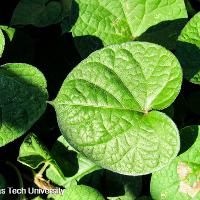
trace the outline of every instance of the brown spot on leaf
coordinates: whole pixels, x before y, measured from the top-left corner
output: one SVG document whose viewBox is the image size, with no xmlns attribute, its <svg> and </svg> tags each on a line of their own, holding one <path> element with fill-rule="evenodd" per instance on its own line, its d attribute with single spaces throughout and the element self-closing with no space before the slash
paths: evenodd
<svg viewBox="0 0 200 200">
<path fill-rule="evenodd" d="M 200 190 L 200 181 L 195 182 L 193 185 L 194 186 L 190 186 L 189 184 L 182 181 L 181 180 L 179 188 L 179 192 L 181 192 L 187 194 L 191 197 L 194 198 Z"/>
<path fill-rule="evenodd" d="M 177 174 L 178 174 L 180 179 L 183 180 L 192 172 L 191 168 L 189 166 L 182 162 L 179 162 L 177 168 Z"/>
<path fill-rule="evenodd" d="M 178 174 L 181 181 L 179 187 L 179 192 L 184 193 L 188 195 L 192 198 L 194 198 L 200 190 L 200 181 L 196 181 L 192 186 L 188 184 L 188 183 L 184 181 L 187 177 L 192 171 L 192 169 L 186 164 L 182 162 L 179 162 L 177 168 L 177 174 Z M 199 173 L 198 176 L 200 175 Z"/>
</svg>

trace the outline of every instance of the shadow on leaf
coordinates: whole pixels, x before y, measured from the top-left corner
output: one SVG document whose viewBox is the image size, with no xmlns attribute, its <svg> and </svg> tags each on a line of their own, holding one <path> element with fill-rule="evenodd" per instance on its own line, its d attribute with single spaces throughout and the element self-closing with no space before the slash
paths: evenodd
<svg viewBox="0 0 200 200">
<path fill-rule="evenodd" d="M 161 45 L 167 48 L 172 50 L 175 49 L 177 40 L 180 33 L 183 28 L 187 22 L 187 19 L 186 19 L 182 18 L 184 19 L 179 19 L 175 20 L 167 21 L 162 22 L 156 25 L 151 27 L 147 30 L 140 36 L 135 40 L 141 41 L 144 41 L 153 43 Z"/>
<path fill-rule="evenodd" d="M 187 151 L 195 142 L 198 136 L 199 129 L 198 125 L 194 126 L 191 126 L 191 128 L 185 127 L 187 128 L 183 128 L 180 132 L 180 136 L 181 148 L 179 154 L 179 155 Z"/>
<path fill-rule="evenodd" d="M 179 61 L 183 69 L 184 77 L 188 80 L 194 83 L 199 84 L 200 84 L 200 58 L 200 48 L 199 48 L 195 45 L 190 43 L 179 41 L 177 42 L 177 46 L 175 54 Z"/>
<path fill-rule="evenodd" d="M 13 64 L 9 63 L 0 67 L 0 146 L 3 146 L 8 143 L 16 139 L 21 136 L 28 131 L 31 127 L 40 117 L 44 112 L 46 108 L 46 102 L 48 98 L 46 87 L 46 82 L 44 76 L 35 68 L 29 65 L 25 64 Z"/>
</svg>

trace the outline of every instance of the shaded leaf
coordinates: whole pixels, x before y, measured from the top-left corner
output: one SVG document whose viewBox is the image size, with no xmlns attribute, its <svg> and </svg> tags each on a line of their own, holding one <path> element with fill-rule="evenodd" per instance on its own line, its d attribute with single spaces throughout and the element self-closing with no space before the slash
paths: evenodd
<svg viewBox="0 0 200 200">
<path fill-rule="evenodd" d="M 46 103 L 48 96 L 46 88 L 46 81 L 42 73 L 36 68 L 27 64 L 17 63 L 9 64 L 4 65 L 0 67 L 0 146 L 3 146 L 8 143 L 14 140 L 24 134 L 40 117 L 46 109 Z"/>
<path fill-rule="evenodd" d="M 59 1 L 51 0 L 21 0 L 18 4 L 13 14 L 11 21 L 11 25 L 33 25 L 39 27 L 43 27 L 47 26 L 61 22 L 62 18 L 62 7 L 60 2 Z"/>
</svg>

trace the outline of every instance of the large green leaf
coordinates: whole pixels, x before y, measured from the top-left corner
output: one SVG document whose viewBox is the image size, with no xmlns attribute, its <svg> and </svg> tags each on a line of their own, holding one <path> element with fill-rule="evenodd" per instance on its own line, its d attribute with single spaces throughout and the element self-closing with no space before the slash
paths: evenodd
<svg viewBox="0 0 200 200">
<path fill-rule="evenodd" d="M 30 65 L 26 64 L 18 63 L 13 64 L 6 64 L 0 67 L 0 147 L 14 140 L 22 135 L 36 122 L 46 109 L 46 101 L 48 97 L 46 86 L 46 81 L 42 73 L 36 68 Z"/>
<path fill-rule="evenodd" d="M 50 163 L 48 164 L 52 167 L 52 171 L 63 177 L 63 174 L 56 162 L 46 147 L 46 146 L 43 145 L 35 134 L 29 134 L 25 139 L 20 148 L 19 156 L 18 157 L 18 161 L 27 166 L 34 169 L 38 168 L 41 164 Z"/>
<path fill-rule="evenodd" d="M 200 84 L 200 58 L 199 60 L 200 54 L 200 12 L 194 16 L 186 25 L 182 31 L 180 35 L 178 40 L 176 54 L 183 68 L 184 76 L 185 78 L 191 82 L 196 84 Z"/>
<path fill-rule="evenodd" d="M 151 182 L 151 192 L 153 199 L 158 200 L 200 200 L 200 175 L 199 177 L 200 171 L 200 156 L 199 152 L 200 140 L 200 126 L 191 126 L 184 128 L 181 132 L 181 136 L 185 143 L 189 143 L 195 139 L 195 143 L 191 146 L 189 145 L 185 151 L 179 156 L 168 166 L 164 168 L 160 171 L 153 174 Z M 186 145 L 183 143 L 180 144 L 185 147 Z"/>
<path fill-rule="evenodd" d="M 53 0 L 21 0 L 16 7 L 11 20 L 11 24 L 14 25 L 33 25 L 38 27 L 42 27 L 61 22 L 62 18 L 62 7 L 60 2 Z"/>
<path fill-rule="evenodd" d="M 86 175 L 94 171 L 99 169 L 100 167 L 93 163 L 89 160 L 84 157 L 80 154 L 79 153 L 77 154 L 74 149 L 70 146 L 64 138 L 63 136 L 60 136 L 54 145 L 52 149 L 52 154 L 56 159 L 57 162 L 61 168 L 65 175 L 65 177 L 60 176 L 56 173 L 54 172 L 52 167 L 48 168 L 46 174 L 49 179 L 54 183 L 60 186 L 67 188 L 73 185 L 76 185 L 79 180 Z"/>
<path fill-rule="evenodd" d="M 165 49 L 158 45 L 144 42 L 131 42 L 118 45 L 114 45 L 95 52 L 77 66 L 68 76 L 61 88 L 57 97 L 52 103 L 56 110 L 58 123 L 61 130 L 64 136 L 73 147 L 97 164 L 104 168 L 120 173 L 130 175 L 146 174 L 158 170 L 170 162 L 177 154 L 179 150 L 179 135 L 176 127 L 169 117 L 162 113 L 157 111 L 150 111 L 157 109 L 159 110 L 167 107 L 174 101 L 180 90 L 182 78 L 182 73 L 180 65 L 174 55 Z"/>
<path fill-rule="evenodd" d="M 75 24 L 72 29 L 73 36 L 75 37 L 76 45 L 81 55 L 85 56 L 92 51 L 101 47 L 101 45 L 105 45 L 116 44 L 134 40 L 140 40 L 140 36 L 143 41 L 149 41 L 161 44 L 171 48 L 175 43 L 180 31 L 179 31 L 183 24 L 183 18 L 187 18 L 187 12 L 184 4 L 184 0 L 172 0 L 168 1 L 164 0 L 138 0 L 134 1 L 118 0 L 77 0 L 79 16 Z M 182 24 L 179 28 L 179 22 Z M 147 31 L 147 35 L 143 34 Z"/>
<path fill-rule="evenodd" d="M 2 56 L 5 44 L 5 39 L 2 31 L 1 30 L 0 28 L 0 59 Z"/>
<path fill-rule="evenodd" d="M 96 190 L 90 187 L 83 185 L 75 185 L 77 186 L 73 186 L 68 189 L 65 189 L 64 194 L 65 195 L 50 195 L 47 197 L 53 197 L 54 200 L 86 200 L 104 200 L 104 197 Z"/>
</svg>

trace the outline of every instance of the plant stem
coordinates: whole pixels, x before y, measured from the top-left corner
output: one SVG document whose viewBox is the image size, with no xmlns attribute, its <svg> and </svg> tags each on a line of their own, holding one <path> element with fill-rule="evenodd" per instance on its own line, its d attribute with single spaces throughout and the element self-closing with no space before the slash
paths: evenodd
<svg viewBox="0 0 200 200">
<path fill-rule="evenodd" d="M 49 161 L 45 162 L 45 163 L 38 173 L 37 172 L 36 177 L 37 175 L 42 176 L 47 167 L 49 166 L 50 162 Z"/>
</svg>

